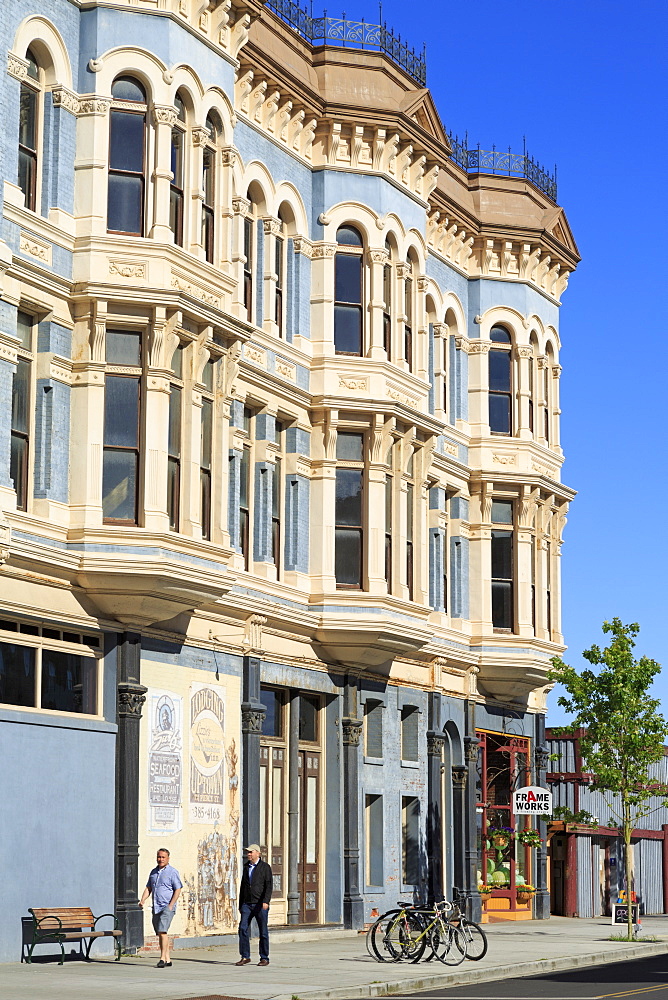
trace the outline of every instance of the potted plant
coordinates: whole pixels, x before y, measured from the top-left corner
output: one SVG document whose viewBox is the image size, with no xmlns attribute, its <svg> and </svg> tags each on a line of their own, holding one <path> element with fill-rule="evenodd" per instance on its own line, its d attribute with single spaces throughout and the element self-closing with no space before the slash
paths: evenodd
<svg viewBox="0 0 668 1000">
<path fill-rule="evenodd" d="M 507 847 L 511 840 L 513 835 L 513 830 L 508 827 L 500 827 L 489 831 L 489 836 L 494 847 L 499 848 L 503 848 Z"/>
<path fill-rule="evenodd" d="M 516 899 L 518 903 L 523 904 L 530 903 L 533 896 L 536 890 L 534 886 L 527 883 L 516 886 Z"/>
<path fill-rule="evenodd" d="M 537 848 L 541 846 L 542 840 L 537 830 L 532 828 L 529 828 L 518 831 L 516 834 L 516 840 L 522 844 L 533 848 Z"/>
<path fill-rule="evenodd" d="M 493 886 L 485 884 L 480 882 L 478 885 L 478 890 L 482 897 L 483 897 L 483 901 L 488 898 L 491 894 Z"/>
</svg>

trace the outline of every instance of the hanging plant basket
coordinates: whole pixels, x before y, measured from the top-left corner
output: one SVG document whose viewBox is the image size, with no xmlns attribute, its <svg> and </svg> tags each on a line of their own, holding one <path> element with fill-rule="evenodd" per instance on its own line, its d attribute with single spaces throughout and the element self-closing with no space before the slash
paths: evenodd
<svg viewBox="0 0 668 1000">
<path fill-rule="evenodd" d="M 535 893 L 535 888 L 531 886 L 526 885 L 519 887 L 518 885 L 516 892 L 516 901 L 520 904 L 526 904 L 530 903 Z"/>
<path fill-rule="evenodd" d="M 533 829 L 525 829 L 520 831 L 516 835 L 516 840 L 523 845 L 535 848 L 539 848 L 543 842 L 537 830 Z"/>
<path fill-rule="evenodd" d="M 508 846 L 510 842 L 511 836 L 509 833 L 503 832 L 496 832 L 491 838 L 493 846 L 497 848 L 504 848 Z"/>
</svg>

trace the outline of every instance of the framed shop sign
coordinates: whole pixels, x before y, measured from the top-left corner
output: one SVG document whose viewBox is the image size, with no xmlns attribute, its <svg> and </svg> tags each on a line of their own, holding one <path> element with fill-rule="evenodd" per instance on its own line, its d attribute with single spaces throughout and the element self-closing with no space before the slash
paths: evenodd
<svg viewBox="0 0 668 1000">
<path fill-rule="evenodd" d="M 628 919 L 628 904 L 612 904 L 612 913 L 611 924 L 626 924 Z M 639 904 L 631 904 L 632 912 L 632 923 L 638 923 L 639 917 Z"/>
<path fill-rule="evenodd" d="M 552 791 L 536 786 L 526 786 L 512 791 L 512 812 L 516 815 L 550 815 L 552 811 Z"/>
</svg>

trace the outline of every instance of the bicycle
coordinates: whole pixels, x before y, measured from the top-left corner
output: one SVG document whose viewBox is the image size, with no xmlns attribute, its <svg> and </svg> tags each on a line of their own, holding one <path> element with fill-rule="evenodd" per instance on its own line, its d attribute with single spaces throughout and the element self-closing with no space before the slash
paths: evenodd
<svg viewBox="0 0 668 1000">
<path fill-rule="evenodd" d="M 455 895 L 456 904 L 459 910 L 459 925 L 466 941 L 467 958 L 473 961 L 478 961 L 482 959 L 487 952 L 488 944 L 487 936 L 481 926 L 475 922 L 469 920 L 462 911 L 459 905 L 464 896 L 458 887 L 453 887 L 453 891 Z"/>
<path fill-rule="evenodd" d="M 417 907 L 398 900 L 399 909 L 386 911 L 367 932 L 367 949 L 370 955 L 380 961 L 398 962 L 405 959 L 415 963 L 421 959 L 428 944 L 431 952 L 428 960 L 434 957 L 445 964 L 458 965 L 465 959 L 467 950 L 467 941 L 461 929 L 450 921 L 448 914 L 459 917 L 461 912 L 456 905 L 444 900 L 432 907 Z"/>
</svg>

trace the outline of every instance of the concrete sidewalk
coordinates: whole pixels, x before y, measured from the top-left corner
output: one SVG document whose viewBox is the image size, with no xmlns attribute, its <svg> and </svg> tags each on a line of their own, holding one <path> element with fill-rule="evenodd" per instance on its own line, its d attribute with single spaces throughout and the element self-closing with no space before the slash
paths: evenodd
<svg viewBox="0 0 668 1000">
<path fill-rule="evenodd" d="M 237 969 L 238 954 L 234 945 L 204 949 L 175 951 L 172 969 L 155 969 L 156 957 L 124 958 L 118 963 L 104 959 L 87 963 L 71 960 L 61 967 L 54 961 L 30 965 L 12 964 L 0 966 L 0 996 L 5 1000 L 186 1000 L 190 998 L 243 998 L 247 1000 L 345 1000 L 394 993 L 401 995 L 414 990 L 451 986 L 562 970 L 668 952 L 668 916 L 643 919 L 644 937 L 655 935 L 664 939 L 658 942 L 631 944 L 609 941 L 610 934 L 620 932 L 604 919 L 578 920 L 554 917 L 547 921 L 488 924 L 489 950 L 482 962 L 468 961 L 453 969 L 434 961 L 417 965 L 377 963 L 367 955 L 364 936 L 337 930 L 327 937 L 308 940 L 308 935 L 272 935 L 270 966 L 259 969 L 255 963 Z M 253 954 L 258 950 L 254 939 Z"/>
</svg>

